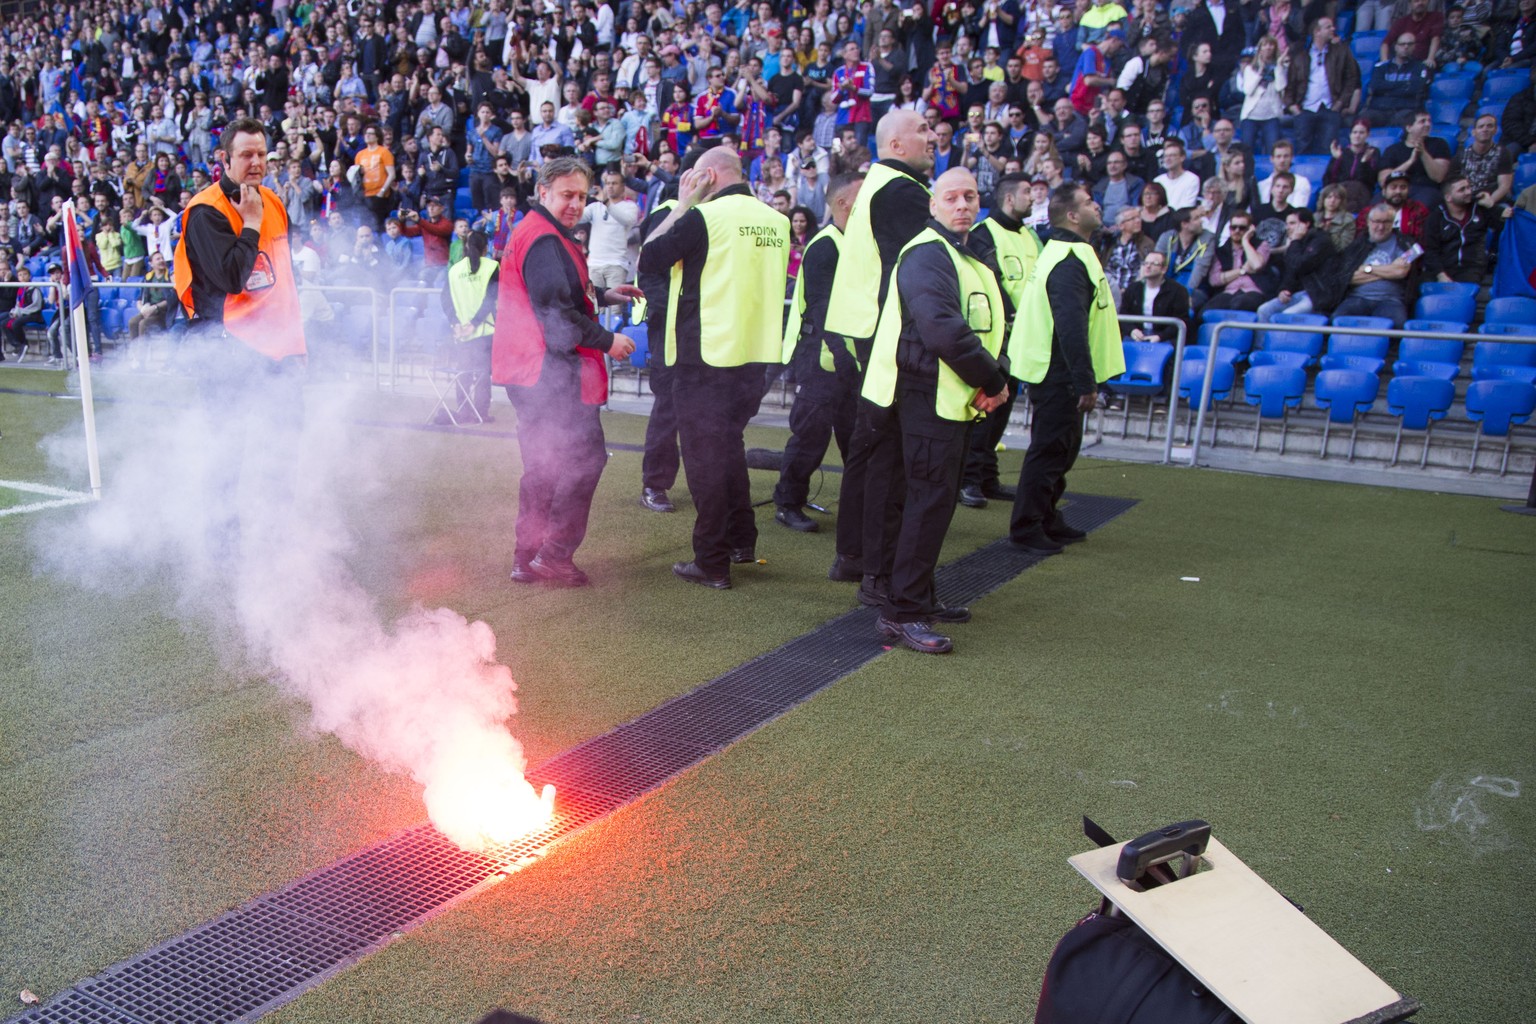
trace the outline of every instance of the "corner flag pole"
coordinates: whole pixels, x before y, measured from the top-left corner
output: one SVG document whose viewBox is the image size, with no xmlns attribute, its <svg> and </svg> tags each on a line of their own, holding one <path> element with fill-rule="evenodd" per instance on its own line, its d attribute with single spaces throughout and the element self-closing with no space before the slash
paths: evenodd
<svg viewBox="0 0 1536 1024">
<path fill-rule="evenodd" d="M 91 286 L 86 266 L 75 214 L 65 217 L 65 245 L 71 325 L 79 371 L 89 477 L 93 497 L 99 500 L 101 496 L 100 464 L 94 412 L 90 357 L 85 306 L 87 291 Z"/>
</svg>

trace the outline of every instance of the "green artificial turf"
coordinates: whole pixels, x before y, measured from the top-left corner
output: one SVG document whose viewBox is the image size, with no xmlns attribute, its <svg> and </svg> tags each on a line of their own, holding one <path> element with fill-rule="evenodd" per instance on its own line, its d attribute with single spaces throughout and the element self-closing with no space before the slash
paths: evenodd
<svg viewBox="0 0 1536 1024">
<path fill-rule="evenodd" d="M 892 652 L 669 785 L 558 846 L 551 855 L 309 992 L 271 1017 L 275 1022 L 469 1021 L 498 1004 L 551 1021 L 1029 1021 L 1052 943 L 1097 901 L 1065 859 L 1086 847 L 1077 822 L 1085 812 L 1122 837 L 1187 816 L 1208 817 L 1221 840 L 1391 984 L 1426 1003 L 1420 1021 L 1504 1023 L 1528 1016 L 1532 841 L 1532 622 L 1526 589 L 1536 550 L 1536 521 L 1504 514 L 1489 500 L 1084 460 L 1073 489 L 1141 500 L 1129 513 L 978 603 L 947 658 Z M 24 515 L 0 521 L 0 991 L 49 993 L 424 818 L 414 786 L 308 731 L 303 707 L 222 661 L 208 625 L 171 616 L 169 589 L 93 595 L 34 572 Z M 371 426 L 362 433 L 389 486 L 356 496 L 348 516 L 361 541 L 351 567 L 387 613 L 421 600 L 488 621 L 522 690 L 515 730 L 537 763 L 848 609 L 853 589 L 824 580 L 833 537 L 792 535 L 759 511 L 763 565 L 736 568 L 736 590 L 716 594 L 673 581 L 667 567 L 686 555 L 691 513 L 680 481 L 681 514 L 661 517 L 638 508 L 639 454 L 614 450 L 580 557 L 595 585 L 575 592 L 516 587 L 507 581 L 517 466 L 511 411 L 501 402 L 485 437 Z M 0 395 L 5 477 L 42 463 L 12 462 L 12 431 L 64 429 L 48 400 Z M 957 511 L 946 560 L 993 540 L 1006 528 L 1006 507 Z M 377 397 L 364 410 L 371 421 L 420 422 L 425 404 Z M 610 440 L 638 443 L 643 420 L 607 415 Z M 782 446 L 783 431 L 752 429 L 748 444 Z M 772 474 L 753 472 L 755 496 L 768 497 Z M 830 474 L 820 497 L 834 505 L 838 478 Z"/>
</svg>

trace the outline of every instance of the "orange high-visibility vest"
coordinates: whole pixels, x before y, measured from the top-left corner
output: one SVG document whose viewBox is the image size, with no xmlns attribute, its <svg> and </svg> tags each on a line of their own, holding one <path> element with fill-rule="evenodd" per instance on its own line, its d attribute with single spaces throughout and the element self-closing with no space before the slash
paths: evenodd
<svg viewBox="0 0 1536 1024">
<path fill-rule="evenodd" d="M 224 326 L 228 333 L 274 361 L 307 354 L 290 249 L 287 214 L 281 200 L 267 188 L 259 186 L 264 205 L 256 263 L 242 291 L 227 295 L 224 306 Z M 193 271 L 188 258 L 185 231 L 175 249 L 173 284 L 178 297 L 189 318 L 196 316 L 191 291 Z M 238 211 L 216 181 L 193 197 L 185 213 L 202 204 L 221 211 L 237 235 L 245 227 Z"/>
</svg>

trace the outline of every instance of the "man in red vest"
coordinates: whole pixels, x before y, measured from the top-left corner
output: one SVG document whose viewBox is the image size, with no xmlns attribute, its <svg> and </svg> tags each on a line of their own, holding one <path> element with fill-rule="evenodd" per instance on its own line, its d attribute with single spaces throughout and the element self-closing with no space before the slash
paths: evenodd
<svg viewBox="0 0 1536 1024">
<path fill-rule="evenodd" d="M 501 262 L 492 363 L 492 382 L 504 386 L 518 416 L 518 437 L 522 461 L 512 580 L 527 583 L 545 581 L 564 586 L 584 586 L 589 579 L 572 558 L 585 535 L 591 502 L 607 456 L 598 410 L 608 397 L 605 354 L 619 360 L 632 353 L 635 343 L 625 335 L 609 333 L 598 324 L 596 307 L 620 304 L 643 294 L 633 284 L 621 284 L 593 297 L 584 256 L 572 233 L 585 209 L 592 180 L 591 166 L 577 157 L 548 159 L 539 170 L 536 201 L 513 232 Z"/>
</svg>

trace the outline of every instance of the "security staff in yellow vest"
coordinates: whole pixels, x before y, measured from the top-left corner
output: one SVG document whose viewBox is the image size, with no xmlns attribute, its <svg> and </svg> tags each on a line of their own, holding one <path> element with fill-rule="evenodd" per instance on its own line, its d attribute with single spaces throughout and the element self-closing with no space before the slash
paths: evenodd
<svg viewBox="0 0 1536 1024">
<path fill-rule="evenodd" d="M 1114 302 L 1103 269 L 1088 239 L 1103 223 L 1100 208 L 1084 185 L 1073 183 L 1060 186 L 1050 195 L 1049 212 L 1052 229 L 1042 249 L 1009 338 L 1009 354 L 1014 374 L 1028 384 L 1033 414 L 1030 443 L 1023 464 L 1010 527 L 1010 540 L 1016 547 L 1035 555 L 1059 554 L 1065 544 L 1084 540 L 1086 533 L 1067 524 L 1056 507 L 1081 446 L 1083 416 L 1095 408 L 1099 383 L 1124 372 L 1123 350 Z"/>
<path fill-rule="evenodd" d="M 733 148 L 720 147 L 707 151 L 679 181 L 678 204 L 652 234 L 640 254 L 639 271 L 644 274 L 666 271 L 671 275 L 663 352 L 677 406 L 682 458 L 697 516 L 693 533 L 693 560 L 674 564 L 673 572 L 685 581 L 717 589 L 731 587 L 730 565 L 755 561 L 757 532 L 753 516 L 743 434 L 762 398 L 766 367 L 782 359 L 782 300 L 786 287 L 790 238 L 789 219 L 756 199 L 745 183 L 739 157 Z"/>
<path fill-rule="evenodd" d="M 471 393 L 456 387 L 453 398 L 455 409 L 451 417 L 446 409 L 440 410 L 433 421 L 439 424 L 460 422 L 466 415 L 466 409 L 472 407 L 478 422 L 493 422 L 490 415 L 492 343 L 494 334 L 499 265 L 486 257 L 490 241 L 483 231 L 469 232 L 464 243 L 464 258 L 449 268 L 442 296 L 443 309 L 451 325 L 454 342 L 454 367 L 462 374 L 470 374 Z"/>
<path fill-rule="evenodd" d="M 239 539 L 237 486 L 249 459 L 252 471 L 262 474 L 261 492 L 270 498 L 285 488 L 285 471 L 296 459 L 302 415 L 302 387 L 306 345 L 290 248 L 288 219 L 281 198 L 260 184 L 267 169 L 266 126 L 254 119 L 238 119 L 225 127 L 220 144 L 225 154 L 225 172 L 221 180 L 199 191 L 186 208 L 183 233 L 173 256 L 173 285 L 190 322 L 183 351 L 197 380 L 207 419 L 207 441 L 214 449 L 208 460 L 208 538 L 217 553 L 227 553 Z"/>
<path fill-rule="evenodd" d="M 658 513 L 671 513 L 677 511 L 667 492 L 674 486 L 681 464 L 678 442 L 678 419 L 667 369 L 663 357 L 668 292 L 670 273 L 641 274 L 637 271 L 636 284 L 644 293 L 644 298 L 633 305 L 634 322 L 647 324 L 649 386 L 653 394 L 653 404 L 647 420 L 642 463 L 642 491 L 639 502 L 642 507 Z M 650 211 L 641 225 L 640 234 L 643 244 L 676 206 L 675 189 L 674 184 L 666 189 L 666 198 Z"/>
<path fill-rule="evenodd" d="M 820 464 L 833 437 L 845 461 L 857 406 L 859 374 L 852 348 L 842 336 L 825 330 L 825 317 L 839 260 L 843 231 L 865 176 L 855 172 L 833 178 L 825 194 L 832 221 L 808 242 L 799 268 L 784 337 L 784 361 L 793 365 L 797 389 L 789 420 L 791 435 L 784 452 L 779 481 L 774 493 L 775 521 L 798 532 L 816 532 L 820 525 L 804 513 L 811 475 Z"/>
<path fill-rule="evenodd" d="M 1032 209 L 1031 179 L 1024 174 L 1003 175 L 994 188 L 993 203 L 988 218 L 980 223 L 973 234 L 972 244 L 998 273 L 1010 326 L 1021 301 L 1026 284 L 1033 272 L 1042 245 L 1035 233 L 1023 220 Z M 1001 484 L 998 473 L 997 447 L 1007 426 L 1018 391 L 1018 381 L 1010 380 L 1008 398 L 1002 406 L 974 425 L 961 482 L 960 503 L 968 507 L 984 508 L 990 499 L 1013 501 L 1016 490 Z"/>
<path fill-rule="evenodd" d="M 881 315 L 861 395 L 873 407 L 886 410 L 897 425 L 905 490 L 898 527 L 883 560 L 891 582 L 877 621 L 880 633 L 922 653 L 944 653 L 952 649 L 951 639 L 935 630 L 935 622 L 967 622 L 970 610 L 941 606 L 934 592 L 934 575 L 943 541 L 953 515 L 970 425 L 977 414 L 994 412 L 1007 399 L 1008 375 L 1003 349 L 1006 336 L 1004 301 L 994 272 L 969 245 L 971 229 L 979 213 L 979 190 L 971 171 L 955 167 L 935 180 L 929 225 L 904 249 L 895 271 L 894 286 Z M 867 568 L 874 555 L 866 551 Z"/>
<path fill-rule="evenodd" d="M 924 228 L 929 216 L 929 191 L 925 183 L 933 165 L 934 133 L 922 116 L 910 110 L 891 110 L 877 123 L 875 138 L 879 160 L 871 166 L 850 213 L 824 328 L 852 341 L 862 377 L 892 273 L 902 248 Z M 871 606 L 880 604 L 887 582 L 877 570 L 864 567 L 866 552 L 881 552 L 892 527 L 885 514 L 890 481 L 900 476 L 900 442 L 890 417 L 878 414 L 867 417 L 860 402 L 841 480 L 837 523 L 836 556 L 828 574 L 833 581 L 862 581 L 858 599 Z"/>
</svg>

